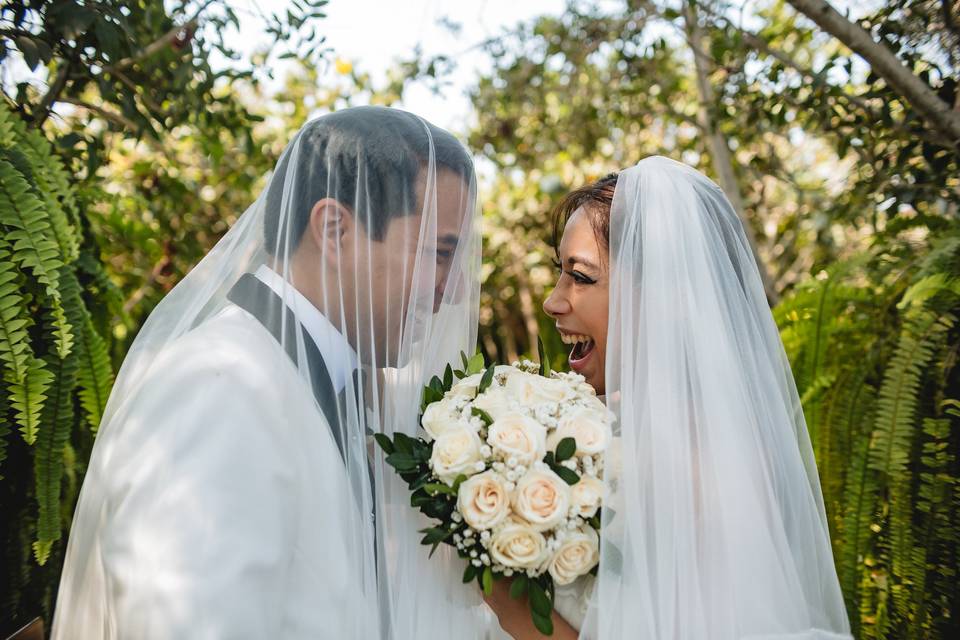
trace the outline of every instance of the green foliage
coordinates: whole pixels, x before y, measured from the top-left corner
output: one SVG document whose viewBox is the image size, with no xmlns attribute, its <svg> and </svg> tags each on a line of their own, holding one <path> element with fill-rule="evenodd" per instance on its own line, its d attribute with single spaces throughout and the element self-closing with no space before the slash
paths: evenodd
<svg viewBox="0 0 960 640">
<path fill-rule="evenodd" d="M 80 264 L 81 239 L 77 223 L 79 206 L 66 172 L 49 143 L 19 120 L 6 106 L 0 105 L 0 286 L 0 363 L 3 367 L 0 400 L 4 428 L 0 434 L 0 473 L 0 509 L 5 515 L 0 531 L 0 542 L 6 550 L 2 580 L 14 590 L 3 595 L 0 617 L 13 620 L 38 603 L 47 607 L 54 583 L 44 566 L 56 555 L 58 567 L 64 526 L 63 481 L 81 468 L 71 450 L 88 446 L 91 436 L 77 410 L 91 388 L 105 399 L 113 375 L 102 337 L 94 330 L 88 306 L 97 299 L 80 283 L 87 278 Z M 32 615 L 44 612 L 34 607 Z"/>
<path fill-rule="evenodd" d="M 958 630 L 956 574 L 958 541 L 957 483 L 960 473 L 955 453 L 960 443 L 956 394 L 960 386 L 960 369 L 957 365 L 960 336 L 956 321 L 960 311 L 960 294 L 950 285 L 960 274 L 960 227 L 918 241 L 909 235 L 881 237 L 870 253 L 834 267 L 822 277 L 800 287 L 775 310 L 794 370 L 818 461 L 838 572 L 857 638 L 954 638 Z"/>
</svg>

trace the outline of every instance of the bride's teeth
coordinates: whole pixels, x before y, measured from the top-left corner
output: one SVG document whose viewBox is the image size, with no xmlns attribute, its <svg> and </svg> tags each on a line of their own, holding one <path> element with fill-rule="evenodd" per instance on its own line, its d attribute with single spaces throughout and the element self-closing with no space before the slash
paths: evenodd
<svg viewBox="0 0 960 640">
<path fill-rule="evenodd" d="M 568 344 L 573 344 L 590 342 L 591 338 L 588 336 L 580 334 L 561 334 L 561 338 L 563 343 Z"/>
</svg>

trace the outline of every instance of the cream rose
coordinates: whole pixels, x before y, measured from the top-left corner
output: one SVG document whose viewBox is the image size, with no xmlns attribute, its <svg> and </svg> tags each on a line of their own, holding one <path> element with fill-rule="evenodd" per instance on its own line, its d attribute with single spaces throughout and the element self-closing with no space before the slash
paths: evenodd
<svg viewBox="0 0 960 640">
<path fill-rule="evenodd" d="M 585 518 L 590 518 L 596 513 L 601 504 L 604 493 L 604 483 L 596 478 L 583 475 L 576 484 L 571 487 L 571 506 L 575 509 L 576 515 Z"/>
<path fill-rule="evenodd" d="M 478 388 L 482 378 L 482 373 L 477 373 L 464 378 L 452 386 L 446 397 L 452 397 L 459 396 L 472 399 L 476 396 Z"/>
<path fill-rule="evenodd" d="M 547 442 L 548 450 L 554 451 L 561 440 L 567 437 L 573 437 L 576 441 L 578 455 L 592 455 L 603 452 L 608 446 L 612 437 L 611 427 L 604 412 L 597 411 L 589 408 L 579 408 L 561 417 L 556 428 L 550 435 Z"/>
<path fill-rule="evenodd" d="M 472 406 L 485 411 L 494 421 L 512 411 L 512 405 L 510 396 L 500 387 L 490 387 L 472 401 Z"/>
<path fill-rule="evenodd" d="M 528 524 L 518 519 L 512 518 L 493 534 L 487 548 L 493 560 L 506 567 L 517 569 L 539 569 L 550 556 L 545 537 Z"/>
<path fill-rule="evenodd" d="M 570 584 L 577 578 L 589 572 L 599 561 L 599 539 L 595 530 L 588 526 L 583 526 L 568 534 L 549 561 L 548 570 L 553 579 L 555 584 L 560 586 Z"/>
<path fill-rule="evenodd" d="M 444 399 L 436 402 L 432 403 L 425 408 L 421 421 L 424 430 L 432 441 L 447 431 L 463 428 L 459 421 L 459 416 L 453 401 L 449 399 Z"/>
<path fill-rule="evenodd" d="M 476 463 L 482 460 L 480 449 L 482 445 L 478 434 L 471 429 L 462 426 L 446 431 L 435 439 L 430 465 L 435 474 L 448 485 L 452 485 L 458 475 L 463 474 L 469 477 L 477 473 Z"/>
<path fill-rule="evenodd" d="M 546 453 L 546 428 L 536 421 L 529 417 L 519 413 L 506 413 L 495 420 L 490 427 L 488 432 L 487 441 L 491 448 L 500 453 L 505 459 L 513 457 L 522 465 L 528 466 L 538 460 L 542 460 Z"/>
<path fill-rule="evenodd" d="M 528 522 L 535 530 L 544 531 L 557 525 L 566 517 L 570 504 L 570 486 L 550 469 L 531 469 L 517 483 L 513 496 L 512 505 L 516 514 Z"/>
<path fill-rule="evenodd" d="M 519 371 L 507 379 L 505 388 L 509 394 L 525 404 L 530 405 L 552 402 L 558 403 L 573 397 L 573 391 L 565 381 L 553 378 L 547 378 L 537 375 Z"/>
<path fill-rule="evenodd" d="M 504 520 L 509 513 L 510 500 L 508 492 L 504 486 L 499 475 L 491 471 L 486 471 L 470 478 L 461 484 L 458 491 L 458 510 L 467 524 L 478 531 L 492 528 Z"/>
</svg>

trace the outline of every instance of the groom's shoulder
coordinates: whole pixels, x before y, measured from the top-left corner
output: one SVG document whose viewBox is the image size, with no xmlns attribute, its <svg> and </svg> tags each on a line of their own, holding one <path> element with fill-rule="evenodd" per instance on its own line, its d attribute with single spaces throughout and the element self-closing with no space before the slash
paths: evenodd
<svg viewBox="0 0 960 640">
<path fill-rule="evenodd" d="M 151 368 L 152 373 L 166 377 L 203 378 L 208 382 L 210 378 L 232 380 L 239 385 L 259 388 L 274 379 L 278 367 L 288 364 L 282 359 L 287 356 L 273 338 L 256 319 L 239 307 L 229 305 L 164 347 L 158 354 Z"/>
</svg>

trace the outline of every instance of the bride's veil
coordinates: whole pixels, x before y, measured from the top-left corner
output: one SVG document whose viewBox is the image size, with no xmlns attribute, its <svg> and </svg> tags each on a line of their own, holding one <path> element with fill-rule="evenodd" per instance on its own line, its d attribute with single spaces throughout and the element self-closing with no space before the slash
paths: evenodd
<svg viewBox="0 0 960 640">
<path fill-rule="evenodd" d="M 817 470 L 794 381 L 741 224 L 719 187 L 692 168 L 661 157 L 651 157 L 620 173 L 612 204 L 610 227 L 610 313 L 606 368 L 607 402 L 617 417 L 618 442 L 608 457 L 607 475 L 610 491 L 604 510 L 599 576 L 583 637 L 604 639 L 693 640 L 777 639 L 816 640 L 849 638 L 849 627 L 834 567 Z"/>
<path fill-rule="evenodd" d="M 452 135 L 409 113 L 381 107 L 358 107 L 323 116 L 305 124 L 288 145 L 263 190 L 214 248 L 156 307 L 129 350 L 105 410 L 72 525 L 53 627 L 54 638 L 115 638 L 121 628 L 114 597 L 128 582 L 154 580 L 146 588 L 204 613 L 199 598 L 230 599 L 239 585 L 226 583 L 221 594 L 163 583 L 170 562 L 202 568 L 242 543 L 248 527 L 271 527 L 270 518 L 225 509 L 225 505 L 246 503 L 245 491 L 260 491 L 259 469 L 272 448 L 226 438 L 223 452 L 203 459 L 210 481 L 199 496 L 171 471 L 172 458 L 158 416 L 202 401 L 211 388 L 187 385 L 193 372 L 216 367 L 217 348 L 231 351 L 242 366 L 245 344 L 226 341 L 211 328 L 246 311 L 261 312 L 279 344 L 270 360 L 256 363 L 261 389 L 238 389 L 216 414 L 226 421 L 244 419 L 243 411 L 269 410 L 255 399 L 287 392 L 272 388 L 289 368 L 316 397 L 327 423 L 291 426 L 331 430 L 340 450 L 335 463 L 343 468 L 346 490 L 333 497 L 322 487 L 295 487 L 332 514 L 349 514 L 324 525 L 345 530 L 347 545 L 329 561 L 345 568 L 351 584 L 326 584 L 327 593 L 340 589 L 349 605 L 339 612 L 348 637 L 447 638 L 483 634 L 472 617 L 481 603 L 476 588 L 460 584 L 461 562 L 445 547 L 428 562 L 405 484 L 384 466 L 370 435 L 375 432 L 416 434 L 421 386 L 476 345 L 480 255 L 475 179 L 470 155 Z M 305 233 L 340 233 L 339 220 L 329 216 L 315 229 L 306 216 L 322 198 L 339 202 L 359 229 L 350 247 L 323 243 L 307 267 L 297 256 Z M 137 517 L 119 530 L 115 513 L 133 501 L 171 510 L 156 517 L 165 523 L 176 517 L 188 532 L 191 520 L 203 520 L 219 539 L 182 540 L 175 523 L 161 531 L 144 531 Z M 341 367 L 352 356 L 358 372 L 322 370 L 312 352 L 310 328 L 318 323 L 334 326 L 351 345 L 317 344 L 324 358 L 339 354 Z M 110 544 L 142 547 L 141 557 L 150 556 L 158 576 L 145 571 L 109 572 L 105 566 Z M 279 400 L 262 421 L 264 443 L 285 439 L 294 419 Z M 178 435 L 185 455 L 213 424 L 196 425 L 187 418 L 172 430 L 196 430 Z M 278 562 L 296 562 L 296 550 L 256 549 L 270 568 Z M 252 608 L 280 595 L 266 584 L 250 584 Z M 307 443 L 296 442 L 283 450 L 292 460 L 312 455 Z M 304 279 L 314 283 L 312 303 L 297 292 Z M 145 473 L 153 476 L 132 493 L 124 485 Z M 153 410 L 142 406 L 147 396 L 157 400 Z M 310 608 L 310 592 L 295 596 Z M 250 340 L 262 340 L 262 334 L 250 330 Z M 246 616 L 243 601 L 235 609 Z"/>
</svg>

